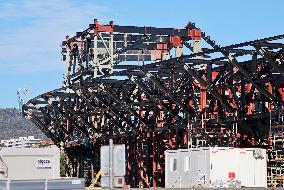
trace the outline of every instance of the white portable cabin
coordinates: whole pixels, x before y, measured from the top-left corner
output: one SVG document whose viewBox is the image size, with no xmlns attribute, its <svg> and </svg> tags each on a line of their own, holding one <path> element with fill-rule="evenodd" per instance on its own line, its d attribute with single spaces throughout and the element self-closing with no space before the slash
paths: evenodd
<svg viewBox="0 0 284 190">
<path fill-rule="evenodd" d="M 56 147 L 48 148 L 24 148 L 8 147 L 0 149 L 0 180 L 25 180 L 48 179 L 60 179 L 60 149 Z"/>
<path fill-rule="evenodd" d="M 180 188 L 203 187 L 267 187 L 267 158 L 265 149 L 251 148 L 210 147 L 205 148 L 197 148 L 173 150 L 169 150 L 165 151 L 165 188 Z"/>
</svg>

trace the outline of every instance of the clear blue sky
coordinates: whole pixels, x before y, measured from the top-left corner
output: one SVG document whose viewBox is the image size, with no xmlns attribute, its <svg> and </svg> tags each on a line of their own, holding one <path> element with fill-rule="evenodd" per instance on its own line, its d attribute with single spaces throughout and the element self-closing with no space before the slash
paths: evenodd
<svg viewBox="0 0 284 190">
<path fill-rule="evenodd" d="M 161 0 L 95 0 L 84 1 L 66 0 L 50 0 L 46 1 L 30 0 L 0 0 L 0 108 L 13 107 L 17 107 L 17 97 L 16 92 L 19 87 L 23 88 L 28 87 L 32 97 L 61 86 L 62 76 L 65 71 L 65 66 L 60 60 L 60 43 L 67 34 L 72 35 L 76 32 L 85 29 L 96 17 L 107 24 L 112 19 L 116 24 L 123 25 L 146 25 L 164 27 L 184 27 L 189 20 L 193 21 L 204 31 L 215 39 L 220 45 L 224 45 L 284 33 L 284 0 L 237 0 L 233 1 L 223 0 L 205 0 L 201 1 L 197 0 L 177 0 L 173 1 Z"/>
</svg>

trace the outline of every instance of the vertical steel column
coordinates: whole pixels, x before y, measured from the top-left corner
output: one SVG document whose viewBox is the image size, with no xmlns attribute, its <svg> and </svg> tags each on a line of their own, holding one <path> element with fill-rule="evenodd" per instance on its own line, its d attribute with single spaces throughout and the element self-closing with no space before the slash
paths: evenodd
<svg viewBox="0 0 284 190">
<path fill-rule="evenodd" d="M 113 143 L 113 139 L 110 138 L 109 141 L 109 174 L 110 172 L 109 185 L 110 189 L 113 189 L 113 185 L 114 179 L 113 181 L 114 176 L 113 169 L 113 147 L 114 147 Z"/>
<path fill-rule="evenodd" d="M 114 44 L 113 39 L 113 34 L 110 34 L 110 40 L 109 44 L 110 54 L 110 59 L 111 57 L 110 62 L 110 73 L 114 72 L 113 71 L 114 61 L 114 57 L 113 52 L 114 54 L 113 46 L 113 42 Z"/>
<path fill-rule="evenodd" d="M 153 188 L 156 188 L 157 187 L 156 174 L 155 176 L 156 172 L 156 166 L 157 164 L 155 158 L 156 154 L 155 153 L 156 149 L 155 148 L 155 132 L 152 132 L 152 150 L 153 148 L 152 152 L 153 150 L 152 154 L 153 152 L 152 158 L 153 156 L 152 165 L 152 180 Z"/>
<path fill-rule="evenodd" d="M 98 60 L 98 50 L 97 48 L 98 38 L 97 34 L 94 34 L 94 41 L 93 56 L 93 65 L 95 66 L 94 69 L 94 78 L 98 77 L 97 76 L 98 70 L 98 64 L 97 66 Z"/>
<path fill-rule="evenodd" d="M 70 83 L 70 76 L 71 66 L 72 60 L 70 52 L 71 51 L 68 47 L 67 45 L 66 52 L 67 50 L 66 57 L 66 77 L 65 82 L 66 80 L 66 85 L 68 86 L 72 85 Z"/>
</svg>

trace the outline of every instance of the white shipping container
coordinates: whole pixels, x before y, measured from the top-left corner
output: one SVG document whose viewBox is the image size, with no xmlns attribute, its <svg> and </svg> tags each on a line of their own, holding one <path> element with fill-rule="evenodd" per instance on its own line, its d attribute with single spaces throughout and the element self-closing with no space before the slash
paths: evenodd
<svg viewBox="0 0 284 190">
<path fill-rule="evenodd" d="M 2 159 L 0 165 L 7 167 L 7 176 L 0 172 L 0 180 L 24 180 L 47 179 L 60 179 L 60 149 L 56 147 L 48 148 L 23 148 L 7 147 L 0 149 L 0 156 Z"/>
<path fill-rule="evenodd" d="M 126 166 L 125 149 L 125 145 L 123 144 L 115 144 L 113 147 L 113 183 L 114 187 L 123 187 L 125 183 L 125 181 L 124 177 L 126 173 Z M 109 152 L 109 146 L 101 146 L 100 153 L 101 174 L 101 186 L 104 187 L 109 187 L 109 180 L 110 176 L 109 169 L 110 165 Z"/>
<path fill-rule="evenodd" d="M 167 150 L 165 153 L 165 188 L 180 188 L 203 187 L 240 187 L 238 186 L 247 187 L 267 187 L 267 164 L 266 151 L 265 149 L 247 148 L 214 147 L 209 147 L 205 148 L 197 148 L 174 150 Z"/>
</svg>

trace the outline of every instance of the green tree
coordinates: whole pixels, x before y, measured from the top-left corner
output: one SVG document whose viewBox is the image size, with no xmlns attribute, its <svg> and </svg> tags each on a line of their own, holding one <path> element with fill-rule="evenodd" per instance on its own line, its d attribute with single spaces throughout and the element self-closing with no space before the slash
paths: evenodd
<svg viewBox="0 0 284 190">
<path fill-rule="evenodd" d="M 65 154 L 63 153 L 65 152 L 61 152 L 60 157 L 60 176 L 62 177 L 66 177 L 66 171 L 67 163 L 66 159 L 67 159 Z"/>
</svg>

